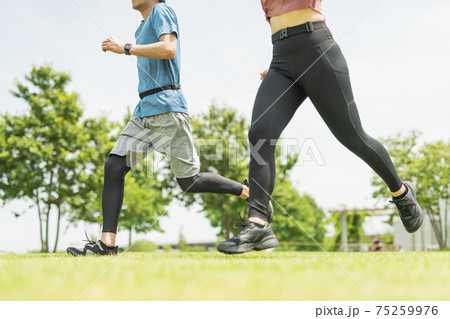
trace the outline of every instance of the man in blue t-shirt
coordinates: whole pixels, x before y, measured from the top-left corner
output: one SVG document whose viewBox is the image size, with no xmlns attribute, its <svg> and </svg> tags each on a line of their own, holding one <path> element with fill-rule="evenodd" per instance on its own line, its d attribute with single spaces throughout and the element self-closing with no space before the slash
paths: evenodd
<svg viewBox="0 0 450 319">
<path fill-rule="evenodd" d="M 207 192 L 232 194 L 248 200 L 249 187 L 212 173 L 200 173 L 200 163 L 194 145 L 185 97 L 180 88 L 180 34 L 176 15 L 174 11 L 162 1 L 154 0 L 132 0 L 133 9 L 140 11 L 143 18 L 135 34 L 136 44 L 125 44 L 113 38 L 106 39 L 102 45 L 102 51 L 137 56 L 139 83 L 138 91 L 141 99 L 136 107 L 132 117 L 118 137 L 117 141 L 106 162 L 102 200 L 103 226 L 101 239 L 96 242 L 90 242 L 81 249 L 70 247 L 66 251 L 74 256 L 92 254 L 109 255 L 117 253 L 118 249 L 115 242 L 118 223 L 123 197 L 125 176 L 130 169 L 145 158 L 148 153 L 155 150 L 165 155 L 176 178 L 183 191 L 191 193 Z"/>
</svg>

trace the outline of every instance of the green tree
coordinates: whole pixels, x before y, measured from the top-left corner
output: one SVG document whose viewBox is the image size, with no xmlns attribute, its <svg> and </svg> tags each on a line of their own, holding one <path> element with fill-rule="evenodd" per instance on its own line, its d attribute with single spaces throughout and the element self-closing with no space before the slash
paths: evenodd
<svg viewBox="0 0 450 319">
<path fill-rule="evenodd" d="M 126 176 L 123 206 L 120 213 L 119 222 L 119 230 L 123 229 L 129 231 L 129 247 L 132 243 L 132 232 L 140 233 L 144 233 L 150 230 L 161 231 L 158 218 L 165 213 L 165 207 L 170 203 L 172 196 L 171 175 L 170 171 L 166 166 L 160 170 L 154 170 L 151 155 L 135 167 Z M 81 220 L 93 223 L 102 223 L 102 209 L 101 204 L 104 172 L 103 165 L 113 145 L 109 143 L 108 148 L 101 158 L 94 174 L 91 175 L 92 181 L 92 187 L 96 190 L 92 194 L 92 199 L 86 209 L 78 210 L 71 215 L 71 221 L 74 222 Z M 129 109 L 122 124 L 118 131 L 123 128 L 132 116 Z"/>
<path fill-rule="evenodd" d="M 104 171 L 104 165 L 109 153 L 113 147 L 117 136 L 112 132 L 117 132 L 119 128 L 118 124 L 107 120 L 104 116 L 96 119 L 86 119 L 82 125 L 83 129 L 88 136 L 86 152 L 80 154 L 80 163 L 86 163 L 85 169 L 80 171 L 80 177 L 78 187 L 78 193 L 84 196 L 74 196 L 67 199 L 71 209 L 67 217 L 69 222 L 74 223 L 81 221 L 92 223 L 98 223 L 102 219 L 101 205 L 101 201 Z"/>
<path fill-rule="evenodd" d="M 194 116 L 193 127 L 193 133 L 200 156 L 202 171 L 213 172 L 237 181 L 243 181 L 248 175 L 249 152 L 247 138 L 248 124 L 244 117 L 240 116 L 235 109 L 227 108 L 216 108 L 213 104 L 207 112 Z M 296 156 L 292 154 L 282 154 L 278 147 L 276 152 L 277 174 L 277 179 L 274 198 L 286 211 L 316 238 L 320 241 L 325 233 L 322 221 L 325 213 L 317 205 L 312 198 L 306 195 L 300 195 L 292 186 L 289 180 L 289 174 L 296 162 Z M 180 199 L 185 201 L 188 205 L 196 202 L 200 204 L 203 211 L 214 227 L 220 227 L 219 235 L 227 240 L 234 232 L 234 224 L 239 221 L 238 213 L 246 213 L 248 209 L 248 204 L 238 197 L 219 194 L 200 194 L 193 196 L 184 194 Z M 274 211 L 276 218 L 273 225 L 277 234 L 281 240 L 300 241 L 306 239 L 305 235 L 288 215 L 274 203 Z M 284 155 L 288 156 L 286 163 L 281 164 L 281 160 Z"/>
<path fill-rule="evenodd" d="M 150 230 L 163 232 L 159 224 L 159 217 L 165 213 L 165 207 L 170 204 L 173 194 L 173 189 L 175 186 L 173 175 L 168 167 L 166 166 L 158 170 L 154 169 L 155 165 L 152 161 L 154 153 L 152 154 L 131 170 L 126 177 L 123 208 L 120 215 L 119 227 L 129 231 L 129 245 L 131 245 L 131 235 L 133 230 L 137 233 L 145 233 Z M 129 109 L 124 119 L 123 128 L 127 124 L 132 115 Z"/>
<path fill-rule="evenodd" d="M 314 240 L 320 243 L 323 241 L 326 233 L 324 226 L 325 212 L 320 208 L 312 197 L 306 194 L 301 195 L 292 185 L 292 183 L 286 178 L 280 178 L 276 186 L 273 194 L 275 215 L 276 217 L 271 225 L 280 242 L 287 242 L 286 245 L 289 246 L 289 242 L 304 243 L 309 245 L 293 245 L 294 250 L 317 250 L 317 246 Z"/>
<path fill-rule="evenodd" d="M 243 181 L 248 176 L 248 167 L 240 164 L 247 156 L 247 145 L 245 132 L 248 126 L 244 118 L 238 116 L 237 110 L 232 109 L 218 108 L 211 106 L 207 112 L 194 116 L 194 120 L 192 121 L 194 138 L 201 162 L 201 171 L 212 172 L 237 181 Z M 189 195 L 185 194 L 179 199 L 189 204 L 195 202 L 199 203 L 203 212 L 206 212 L 206 216 L 214 227 L 220 227 L 220 236 L 228 239 L 232 235 L 234 225 L 238 220 L 237 212 L 246 212 L 247 207 L 246 202 L 242 199 L 238 197 L 220 194 L 207 194 Z"/>
<path fill-rule="evenodd" d="M 109 132 L 109 123 L 104 119 L 83 121 L 78 93 L 65 91 L 71 77 L 63 72 L 57 72 L 49 66 L 38 67 L 34 66 L 29 75 L 25 76 L 26 83 L 16 81 L 13 95 L 25 101 L 30 107 L 26 115 L 2 115 L 0 125 L 2 139 L 0 153 L 0 195 L 4 203 L 16 199 L 25 199 L 31 201 L 31 207 L 35 207 L 38 212 L 41 249 L 44 253 L 49 251 L 49 238 L 50 216 L 53 211 L 57 214 L 56 233 L 53 251 L 57 249 L 60 221 L 63 215 L 73 210 L 82 209 L 94 196 L 95 177 L 92 176 L 98 166 L 99 153 L 103 151 L 110 140 L 105 132 Z"/>
<path fill-rule="evenodd" d="M 160 185 L 157 180 L 148 175 L 143 171 L 136 170 L 126 177 L 126 182 L 124 200 L 124 204 L 120 214 L 119 228 L 129 230 L 129 246 L 132 242 L 131 237 L 132 231 L 139 233 L 146 233 L 149 229 L 162 232 L 158 219 L 164 212 L 165 206 L 170 203 L 170 198 L 162 195 Z M 143 178 L 138 175 L 145 175 Z"/>
<path fill-rule="evenodd" d="M 393 137 L 389 137 L 383 140 L 383 142 L 392 157 L 400 177 L 404 180 L 412 181 L 415 186 L 418 200 L 424 211 L 429 217 L 436 237 L 441 249 L 445 249 L 447 240 L 446 227 L 443 229 L 441 221 L 446 219 L 447 216 L 440 216 L 439 207 L 439 200 L 444 200 L 447 204 L 449 199 L 450 153 L 450 140 L 445 141 L 441 140 L 433 142 L 421 142 L 420 138 L 423 134 L 414 130 L 405 134 L 398 134 Z M 371 183 L 376 189 L 372 195 L 384 201 L 390 199 L 390 194 L 384 182 L 375 174 Z"/>
</svg>

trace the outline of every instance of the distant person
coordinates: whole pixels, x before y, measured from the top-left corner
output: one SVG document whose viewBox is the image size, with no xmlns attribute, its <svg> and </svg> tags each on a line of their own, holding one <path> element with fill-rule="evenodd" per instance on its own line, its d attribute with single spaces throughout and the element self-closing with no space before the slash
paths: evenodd
<svg viewBox="0 0 450 319">
<path fill-rule="evenodd" d="M 335 137 L 346 147 L 363 160 L 382 178 L 389 188 L 393 198 L 392 202 L 397 206 L 401 219 L 406 230 L 411 233 L 419 229 L 423 221 L 422 210 L 416 199 L 416 193 L 412 184 L 400 179 L 386 149 L 380 143 L 365 132 L 362 126 L 352 91 L 347 63 L 339 47 L 325 23 L 321 4 L 321 0 L 260 0 L 272 29 L 273 58 L 269 69 L 261 73 L 262 83 L 257 94 L 254 105 L 249 136 L 252 153 L 249 172 L 250 191 L 248 221 L 236 236 L 218 245 L 218 250 L 225 253 L 239 253 L 276 247 L 279 243 L 270 226 L 269 203 L 275 184 L 275 143 L 301 104 L 309 97 L 322 118 Z M 334 183 L 328 179 L 321 178 L 323 183 Z M 405 117 L 399 120 L 406 120 L 409 111 L 405 108 Z M 236 36 L 252 36 L 244 32 Z M 355 183 L 354 189 L 360 187 Z"/>
<path fill-rule="evenodd" d="M 383 244 L 381 239 L 377 236 L 373 238 L 372 242 L 373 246 L 373 250 L 376 251 L 381 251 L 383 248 Z"/>
<path fill-rule="evenodd" d="M 117 254 L 116 235 L 124 193 L 125 176 L 131 168 L 143 160 L 148 153 L 155 150 L 164 154 L 168 160 L 172 171 L 183 191 L 190 193 L 221 193 L 234 195 L 247 199 L 250 193 L 247 186 L 212 173 L 200 173 L 200 163 L 194 145 L 194 141 L 191 133 L 187 105 L 184 95 L 180 88 L 180 47 L 178 22 L 174 10 L 162 1 L 154 0 L 132 0 L 132 7 L 141 13 L 143 18 L 135 34 L 136 44 L 124 44 L 113 38 L 106 39 L 102 45 L 103 51 L 119 54 L 134 55 L 138 57 L 139 93 L 141 99 L 135 109 L 133 116 L 121 133 L 105 164 L 104 181 L 102 200 L 103 226 L 101 238 L 96 242 L 90 241 L 82 248 L 69 247 L 66 252 L 75 256 L 92 254 L 103 255 Z"/>
</svg>

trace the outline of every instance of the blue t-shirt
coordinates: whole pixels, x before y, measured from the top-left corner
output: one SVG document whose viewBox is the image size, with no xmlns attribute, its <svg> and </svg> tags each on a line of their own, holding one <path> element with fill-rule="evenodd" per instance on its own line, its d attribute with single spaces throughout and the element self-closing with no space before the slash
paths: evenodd
<svg viewBox="0 0 450 319">
<path fill-rule="evenodd" d="M 172 8 L 163 3 L 158 3 L 153 8 L 148 18 L 141 23 L 135 34 L 137 45 L 151 44 L 158 42 L 161 35 L 166 34 L 176 33 L 178 39 L 177 44 L 177 53 L 175 58 L 171 60 L 152 59 L 140 57 L 137 58 L 139 81 L 138 91 L 140 93 L 163 86 L 167 85 L 180 83 L 180 38 L 178 24 L 176 15 Z M 166 90 L 149 96 L 147 96 L 141 99 L 135 109 L 133 116 L 143 117 L 172 112 L 179 112 L 188 113 L 187 104 L 182 90 Z"/>
</svg>

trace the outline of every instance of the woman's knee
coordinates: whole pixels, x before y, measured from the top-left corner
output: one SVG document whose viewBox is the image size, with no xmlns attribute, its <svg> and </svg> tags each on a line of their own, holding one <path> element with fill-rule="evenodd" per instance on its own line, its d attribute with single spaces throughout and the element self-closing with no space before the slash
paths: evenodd
<svg viewBox="0 0 450 319">
<path fill-rule="evenodd" d="M 249 140 L 252 144 L 253 145 L 257 144 L 260 140 L 266 140 L 267 138 L 268 133 L 267 132 L 268 128 L 260 123 L 254 123 L 250 128 L 248 135 Z"/>
<path fill-rule="evenodd" d="M 348 149 L 352 151 L 354 153 L 358 155 L 360 155 L 365 153 L 371 148 L 369 147 L 370 141 L 370 136 L 369 136 L 364 132 L 357 132 L 359 133 L 354 132 L 356 133 L 337 136 L 336 136 L 339 141 Z"/>
</svg>

